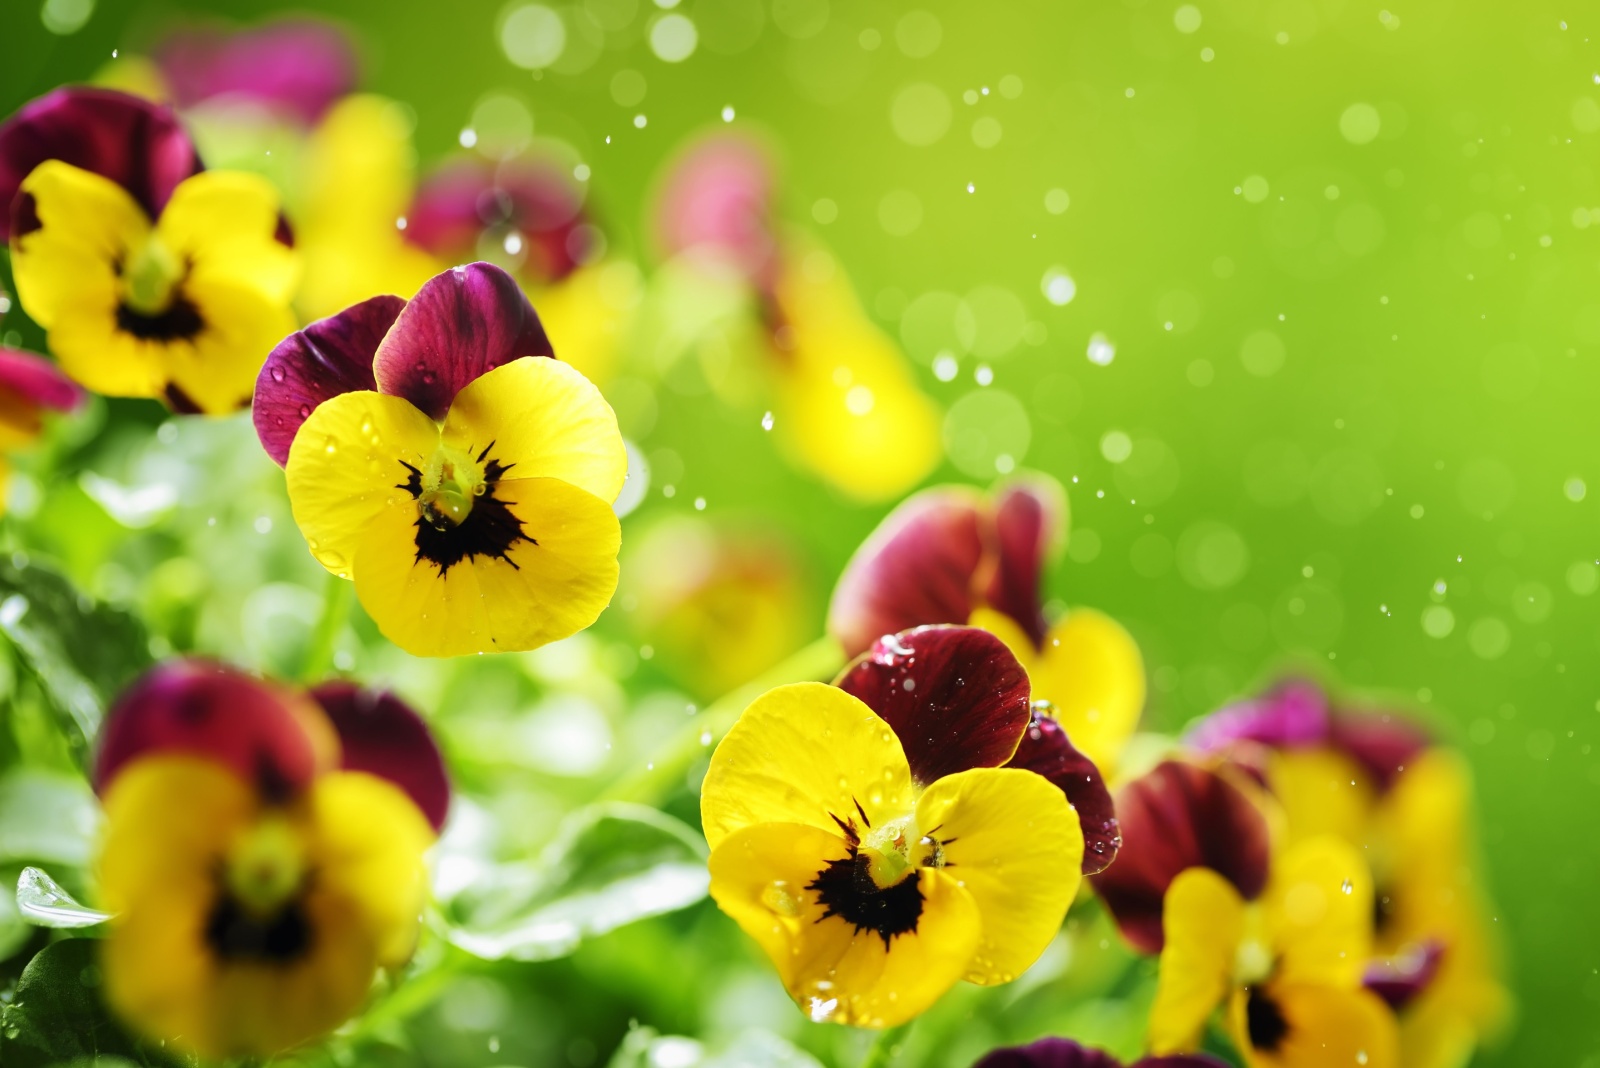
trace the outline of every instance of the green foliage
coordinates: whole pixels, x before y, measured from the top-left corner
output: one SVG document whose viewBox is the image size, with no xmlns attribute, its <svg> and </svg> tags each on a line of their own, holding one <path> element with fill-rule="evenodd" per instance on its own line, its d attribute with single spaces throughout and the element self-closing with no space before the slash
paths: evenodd
<svg viewBox="0 0 1600 1068">
<path fill-rule="evenodd" d="M 11 1068 L 37 1068 L 69 1061 L 116 1057 L 135 1065 L 165 1068 L 181 1062 L 127 1034 L 110 1015 L 99 994 L 100 974 L 96 959 L 97 945 L 91 941 L 68 939 L 46 946 L 25 968 L 9 1003 L 0 1006 L 0 1062 Z"/>
</svg>

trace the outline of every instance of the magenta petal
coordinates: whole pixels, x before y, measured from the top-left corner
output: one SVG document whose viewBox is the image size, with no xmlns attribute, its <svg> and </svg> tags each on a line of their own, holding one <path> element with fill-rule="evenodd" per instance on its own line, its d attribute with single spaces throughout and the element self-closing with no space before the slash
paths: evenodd
<svg viewBox="0 0 1600 1068">
<path fill-rule="evenodd" d="M 900 740 L 915 780 L 926 785 L 944 776 L 972 768 L 1001 766 L 1011 759 L 1029 721 L 1031 687 L 1025 671 L 1004 643 L 983 629 L 933 625 L 883 637 L 846 669 L 835 684 L 865 703 L 891 726 Z"/>
<path fill-rule="evenodd" d="M 1432 738 L 1421 725 L 1394 714 L 1374 711 L 1341 711 L 1332 717 L 1329 739 L 1333 746 L 1343 751 L 1364 767 L 1372 776 L 1381 791 L 1387 791 L 1401 772 L 1432 744 Z"/>
<path fill-rule="evenodd" d="M 998 562 L 984 597 L 989 605 L 1009 616 L 1025 629 L 1036 645 L 1042 645 L 1048 627 L 1040 600 L 1043 572 L 1048 552 L 1062 526 L 1064 499 L 1059 487 L 1041 478 L 1012 484 L 1000 491 L 993 511 Z"/>
<path fill-rule="evenodd" d="M 766 152 L 750 138 L 724 132 L 705 139 L 690 147 L 670 166 L 658 195 L 654 219 L 657 240 L 664 255 L 671 256 L 692 248 L 711 248 L 730 259 L 756 289 L 770 290 L 777 268 L 777 243 L 772 226 L 771 209 L 775 170 Z"/>
<path fill-rule="evenodd" d="M 318 718 L 313 707 L 297 706 L 292 695 L 234 669 L 203 660 L 175 660 L 153 668 L 123 693 L 109 711 L 99 738 L 93 777 L 94 789 L 103 794 L 121 768 L 138 757 L 155 754 L 189 754 L 217 761 L 252 783 L 267 797 L 281 798 L 304 788 L 318 771 L 318 750 L 308 717 Z"/>
<path fill-rule="evenodd" d="M 1121 1061 L 1102 1051 L 1085 1047 L 1066 1038 L 1044 1038 L 1025 1046 L 996 1050 L 983 1057 L 973 1068 L 1122 1068 Z M 1130 1068 L 1226 1068 L 1226 1063 L 1201 1053 L 1163 1057 L 1147 1057 L 1136 1062 Z"/>
<path fill-rule="evenodd" d="M 187 107 L 218 97 L 236 97 L 264 103 L 291 114 L 307 125 L 315 124 L 335 101 L 356 88 L 357 60 L 350 39 L 334 25 L 307 18 L 291 18 L 232 33 L 212 27 L 185 28 L 172 33 L 154 50 L 156 60 L 178 106 Z"/>
<path fill-rule="evenodd" d="M 253 421 L 265 451 L 280 465 L 285 464 L 294 438 L 299 428 L 321 402 L 346 392 L 377 389 L 373 368 L 374 353 L 407 302 L 393 295 L 371 298 L 331 317 L 314 322 L 284 339 L 271 351 L 258 377 L 253 402 Z"/>
<path fill-rule="evenodd" d="M 450 269 L 429 280 L 407 304 L 378 348 L 373 367 L 379 391 L 404 398 L 434 419 L 443 420 L 457 392 L 488 371 L 522 357 L 554 355 L 539 318 L 514 279 L 499 267 L 480 262 Z"/>
<path fill-rule="evenodd" d="M 1097 766 L 1073 746 L 1066 732 L 1056 720 L 1035 710 L 1015 754 L 1007 766 L 1022 768 L 1040 774 L 1062 789 L 1079 816 L 1085 845 L 1081 869 L 1085 875 L 1095 875 L 1110 866 L 1120 850 L 1122 837 L 1112 797 Z"/>
<path fill-rule="evenodd" d="M 85 399 L 85 392 L 62 372 L 55 363 L 35 354 L 15 349 L 0 347 L 0 389 L 8 390 L 41 407 L 64 412 L 75 410 Z"/>
<path fill-rule="evenodd" d="M 1401 1010 L 1424 991 L 1436 975 L 1446 951 L 1442 943 L 1436 940 L 1429 940 L 1421 945 L 1411 947 L 1397 956 L 1371 961 L 1363 974 L 1363 986 L 1379 996 L 1395 1011 Z"/>
<path fill-rule="evenodd" d="M 582 192 L 564 169 L 547 159 L 515 159 L 494 167 L 481 160 L 462 157 L 439 168 L 422 183 L 407 213 L 406 239 L 443 259 L 457 259 L 475 254 L 481 236 L 488 233 L 501 243 L 513 230 L 522 241 L 520 274 L 546 282 L 562 279 L 590 256 L 593 232 L 582 226 Z"/>
<path fill-rule="evenodd" d="M 366 772 L 394 783 L 415 802 L 436 832 L 443 826 L 449 809 L 450 787 L 443 759 L 428 727 L 421 717 L 399 698 L 388 692 L 366 690 L 350 682 L 334 681 L 314 688 L 310 693 L 327 714 L 340 738 L 343 770 Z"/>
<path fill-rule="evenodd" d="M 486 226 L 485 209 L 491 218 L 504 218 L 506 208 L 495 199 L 493 169 L 487 162 L 474 158 L 459 158 L 443 164 L 421 182 L 406 213 L 405 237 L 410 242 L 437 256 L 455 258 L 470 255 L 476 247 L 478 236 Z"/>
<path fill-rule="evenodd" d="M 66 86 L 28 103 L 0 127 L 0 239 L 10 240 L 13 219 L 27 214 L 12 207 L 21 183 L 36 166 L 49 159 L 57 159 L 108 178 L 125 188 L 153 219 L 158 215 L 178 184 L 203 169 L 195 148 L 170 109 L 119 91 Z"/>
<path fill-rule="evenodd" d="M 1292 680 L 1278 686 L 1263 696 L 1225 707 L 1203 718 L 1189 730 L 1185 742 L 1203 752 L 1220 752 L 1236 742 L 1247 741 L 1274 748 L 1296 748 L 1320 745 L 1327 741 L 1329 729 L 1329 709 L 1326 695 L 1317 684 L 1303 680 Z"/>
<path fill-rule="evenodd" d="M 1185 869 L 1200 866 L 1211 868 L 1229 880 L 1246 900 L 1259 896 L 1267 879 L 1270 842 L 1266 819 L 1243 793 L 1217 773 L 1197 765 L 1168 760 L 1121 789 L 1115 797 L 1123 838 L 1117 862 L 1093 878 L 1093 885 L 1117 921 L 1125 937 L 1141 952 L 1158 953 L 1163 943 L 1162 910 L 1164 896 L 1172 880 Z"/>
<path fill-rule="evenodd" d="M 975 605 L 973 585 L 984 553 L 982 500 L 973 491 L 945 486 L 913 495 L 890 513 L 853 556 L 835 588 L 829 610 L 829 628 L 851 657 L 860 653 L 881 636 L 929 624 L 966 624 Z"/>
</svg>

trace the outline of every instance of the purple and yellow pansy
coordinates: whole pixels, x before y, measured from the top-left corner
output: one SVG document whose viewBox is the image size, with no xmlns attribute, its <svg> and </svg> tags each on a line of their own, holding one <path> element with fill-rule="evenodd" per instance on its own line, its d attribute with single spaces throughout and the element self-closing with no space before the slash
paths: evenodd
<svg viewBox="0 0 1600 1068">
<path fill-rule="evenodd" d="M 1053 1037 L 1040 1039 L 1028 1045 L 994 1050 L 979 1060 L 972 1068 L 1124 1068 L 1124 1062 L 1104 1051 L 1084 1046 L 1070 1039 Z M 1172 1056 L 1146 1056 L 1128 1064 L 1125 1068 L 1226 1068 L 1225 1063 L 1207 1055 L 1197 1054 L 1181 1054 Z"/>
<path fill-rule="evenodd" d="M 620 525 L 611 507 L 626 477 L 626 456 L 614 415 L 593 384 L 553 354 L 538 316 L 510 275 L 490 264 L 476 263 L 448 270 L 425 284 L 412 299 L 375 297 L 287 337 L 268 357 L 256 388 L 254 423 L 267 453 L 285 467 L 291 508 L 315 558 L 332 574 L 353 580 L 358 598 L 386 636 L 415 655 L 443 656 L 534 648 L 587 627 L 606 606 L 616 586 Z"/>
</svg>

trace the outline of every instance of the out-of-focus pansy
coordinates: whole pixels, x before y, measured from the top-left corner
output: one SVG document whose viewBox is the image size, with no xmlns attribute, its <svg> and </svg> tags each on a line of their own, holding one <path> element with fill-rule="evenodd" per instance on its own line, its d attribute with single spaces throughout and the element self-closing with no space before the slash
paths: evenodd
<svg viewBox="0 0 1600 1068">
<path fill-rule="evenodd" d="M 1373 887 L 1362 855 L 1344 842 L 1328 837 L 1306 840 L 1286 849 L 1274 862 L 1271 878 L 1258 903 L 1249 903 L 1228 879 L 1208 867 L 1190 867 L 1171 882 L 1163 907 L 1164 938 L 1156 997 L 1151 1009 L 1148 1041 L 1153 1052 L 1164 1055 L 1196 1050 L 1212 1012 L 1222 1007 L 1227 1029 L 1248 1068 L 1319 1068 L 1349 1065 L 1398 1068 L 1402 1063 L 1395 1020 L 1386 1002 L 1362 984 L 1371 946 Z"/>
<path fill-rule="evenodd" d="M 1025 1046 L 993 1050 L 977 1062 L 972 1068 L 1124 1068 L 1124 1062 L 1104 1051 L 1083 1046 L 1067 1038 L 1043 1038 Z M 1225 1063 L 1207 1055 L 1195 1054 L 1181 1054 L 1167 1057 L 1155 1056 L 1144 1057 L 1128 1064 L 1125 1068 L 1226 1068 Z"/>
<path fill-rule="evenodd" d="M 337 27 L 325 21 L 300 16 L 237 29 L 219 25 L 187 25 L 171 31 L 153 48 L 152 55 L 170 99 L 178 108 L 191 108 L 207 102 L 241 101 L 265 107 L 308 126 L 317 122 L 337 100 L 354 90 L 358 75 L 358 62 L 351 40 Z"/>
<path fill-rule="evenodd" d="M 1406 715 L 1377 707 L 1346 707 L 1334 703 L 1320 686 L 1306 680 L 1290 680 L 1257 697 L 1215 712 L 1190 730 L 1190 743 L 1255 768 L 1283 812 L 1286 842 L 1333 834 L 1364 852 L 1373 868 L 1375 933 L 1369 986 L 1399 1011 L 1404 1064 L 1440 1068 L 1460 1063 L 1482 1039 L 1493 1034 L 1506 1016 L 1509 998 L 1502 986 L 1471 834 L 1471 778 L 1460 757 L 1433 743 L 1426 729 Z"/>
<path fill-rule="evenodd" d="M 192 148 L 165 111 L 132 98 L 96 90 L 63 90 L 30 105 L 0 129 L 0 165 L 9 174 L 31 165 L 11 198 L 10 243 L 18 297 L 27 313 L 47 330 L 49 348 L 67 374 L 92 391 L 108 395 L 159 398 L 176 411 L 222 414 L 246 405 L 263 354 L 294 325 L 288 306 L 298 272 L 293 252 L 279 241 L 278 195 L 266 180 L 242 173 L 211 171 L 170 180 L 197 165 Z M 39 157 L 67 145 L 62 156 Z"/>
<path fill-rule="evenodd" d="M 621 591 L 640 639 L 653 647 L 655 659 L 699 696 L 713 698 L 753 679 L 802 646 L 815 633 L 807 628 L 814 608 L 796 553 L 780 531 L 718 525 L 702 518 L 674 517 L 655 524 L 631 538 L 623 560 Z"/>
<path fill-rule="evenodd" d="M 1039 774 L 1005 765 L 1023 741 L 1031 718 L 1026 674 L 1005 647 L 985 632 L 969 628 L 932 628 L 902 635 L 848 669 L 839 686 L 805 683 L 775 688 L 750 705 L 714 753 L 700 796 L 702 821 L 710 845 L 711 895 L 767 954 L 790 994 L 811 1019 L 873 1027 L 892 1026 L 920 1014 L 960 978 L 984 985 L 1011 981 L 1033 963 L 1055 935 L 1080 884 L 1083 835 L 1067 794 Z"/>
<path fill-rule="evenodd" d="M 1066 495 L 1055 481 L 1035 476 L 1005 484 L 989 497 L 962 487 L 937 487 L 914 495 L 890 513 L 852 558 L 835 589 L 829 613 L 829 630 L 853 653 L 880 635 L 927 623 L 970 623 L 998 634 L 1025 665 L 1033 682 L 1035 699 L 1049 701 L 1074 743 L 1103 768 L 1112 769 L 1126 739 L 1136 727 L 1146 694 L 1143 664 L 1136 642 L 1114 619 L 1091 609 L 1072 609 L 1052 625 L 1046 621 L 1040 596 L 1044 572 L 1052 551 L 1065 533 Z"/>
<path fill-rule="evenodd" d="M 33 443 L 42 431 L 45 412 L 68 413 L 80 408 L 85 396 L 81 388 L 64 375 L 54 363 L 33 353 L 0 345 L 0 514 L 4 513 L 6 502 L 5 488 L 9 475 L 9 456 Z M 0 290 L 0 321 L 10 307 L 11 297 Z"/>
<path fill-rule="evenodd" d="M 315 558 L 330 572 L 353 580 L 360 601 L 390 640 L 416 655 L 441 656 L 534 648 L 587 627 L 606 606 L 616 585 L 620 527 L 611 507 L 626 475 L 626 456 L 614 415 L 595 387 L 571 366 L 554 359 L 539 318 L 513 279 L 497 266 L 478 263 L 446 271 L 424 285 L 414 298 L 376 297 L 291 335 L 270 353 L 257 385 L 253 419 L 264 448 L 285 467 L 291 508 Z"/>
<path fill-rule="evenodd" d="M 425 893 L 424 854 L 443 819 L 449 790 L 438 751 L 421 720 L 397 698 L 341 686 L 320 701 L 215 664 L 180 660 L 155 668 L 121 697 L 108 715 L 94 774 L 108 817 L 98 867 L 104 903 L 113 916 L 101 959 L 107 1000 L 130 1025 L 173 1048 L 208 1058 L 264 1057 L 326 1034 L 363 1005 L 378 969 L 402 965 L 412 952 Z"/>
<path fill-rule="evenodd" d="M 779 250 L 772 222 L 777 169 L 766 149 L 748 136 L 718 132 L 690 145 L 663 174 L 652 219 L 655 240 L 664 259 L 692 252 L 724 258 L 755 290 L 770 297 L 778 278 Z"/>
<path fill-rule="evenodd" d="M 1219 876 L 1242 901 L 1254 901 L 1266 886 L 1272 846 L 1267 819 L 1239 784 L 1210 768 L 1171 759 L 1123 785 L 1115 794 L 1123 844 L 1115 864 L 1094 877 L 1093 885 L 1131 944 L 1144 953 L 1159 953 L 1163 947 L 1163 903 L 1174 880 L 1187 870 L 1201 867 Z"/>
</svg>

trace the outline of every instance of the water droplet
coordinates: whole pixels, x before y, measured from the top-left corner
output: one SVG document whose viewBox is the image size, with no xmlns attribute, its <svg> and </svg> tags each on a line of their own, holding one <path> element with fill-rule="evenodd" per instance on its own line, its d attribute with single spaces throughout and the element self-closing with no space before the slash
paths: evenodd
<svg viewBox="0 0 1600 1068">
<path fill-rule="evenodd" d="M 285 379 L 285 373 L 281 366 L 275 365 L 270 369 L 270 374 L 273 381 L 282 383 Z"/>
<path fill-rule="evenodd" d="M 302 419 L 309 417 L 312 411 L 310 404 L 302 404 L 299 409 L 299 414 Z"/>
<path fill-rule="evenodd" d="M 774 414 L 770 411 L 766 411 L 761 420 L 761 426 L 764 431 L 769 431 L 773 428 L 774 422 Z"/>
<path fill-rule="evenodd" d="M 1347 878 L 1341 883 L 1341 892 L 1347 896 L 1353 894 L 1353 884 L 1351 880 Z"/>
</svg>

